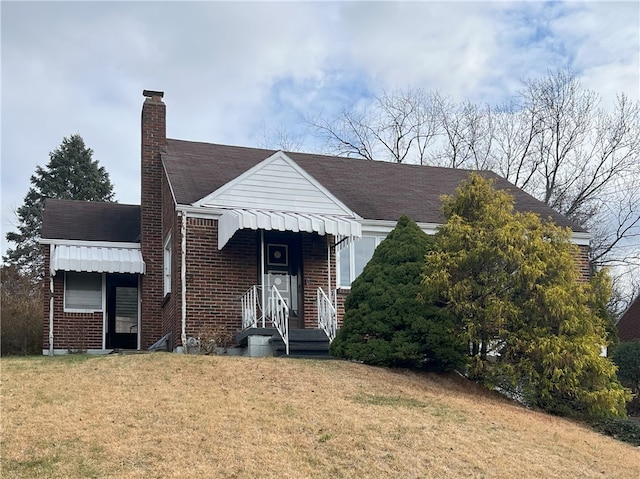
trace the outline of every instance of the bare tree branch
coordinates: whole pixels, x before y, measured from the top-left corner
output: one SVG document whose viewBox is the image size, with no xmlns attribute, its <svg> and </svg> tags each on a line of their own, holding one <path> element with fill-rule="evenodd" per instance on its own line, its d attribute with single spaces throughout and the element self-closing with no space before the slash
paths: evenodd
<svg viewBox="0 0 640 479">
<path fill-rule="evenodd" d="M 409 89 L 385 92 L 366 108 L 342 112 L 335 120 L 314 122 L 315 129 L 326 139 L 333 153 L 370 159 L 474 169 L 491 169 L 593 233 L 591 260 L 595 267 L 607 265 L 638 264 L 637 253 L 640 249 L 640 200 L 638 196 L 640 172 L 640 106 L 621 94 L 615 106 L 608 110 L 601 108 L 598 94 L 582 87 L 580 80 L 572 71 L 549 72 L 544 78 L 524 80 L 522 89 L 512 101 L 498 107 L 479 106 L 470 102 L 457 102 L 437 92 L 427 93 L 420 89 Z"/>
</svg>

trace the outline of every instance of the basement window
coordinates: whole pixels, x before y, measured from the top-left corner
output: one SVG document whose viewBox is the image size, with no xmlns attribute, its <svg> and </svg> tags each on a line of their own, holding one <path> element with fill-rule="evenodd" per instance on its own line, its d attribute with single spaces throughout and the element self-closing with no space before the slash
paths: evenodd
<svg viewBox="0 0 640 479">
<path fill-rule="evenodd" d="M 65 277 L 64 300 L 64 310 L 67 312 L 94 312 L 103 310 L 103 275 L 99 273 L 71 272 L 66 272 Z"/>
</svg>

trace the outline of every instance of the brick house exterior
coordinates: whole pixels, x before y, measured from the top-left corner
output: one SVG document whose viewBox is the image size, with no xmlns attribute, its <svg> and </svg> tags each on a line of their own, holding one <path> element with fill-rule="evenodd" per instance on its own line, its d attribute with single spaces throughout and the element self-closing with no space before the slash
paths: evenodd
<svg viewBox="0 0 640 479">
<path fill-rule="evenodd" d="M 638 295 L 620 318 L 616 324 L 620 341 L 640 341 L 640 295 Z"/>
<path fill-rule="evenodd" d="M 109 301 L 107 293 L 119 285 L 137 291 L 140 273 L 144 271 L 140 251 L 140 206 L 134 205 L 64 200 L 47 200 L 45 204 L 45 216 L 41 232 L 45 261 L 43 351 L 50 353 L 54 349 L 58 352 L 81 350 L 98 352 L 110 349 L 114 336 L 108 334 L 110 320 L 115 321 L 115 317 L 108 318 L 106 314 Z M 100 303 L 90 308 L 77 304 L 72 304 L 64 291 L 71 272 L 89 272 L 100 271 L 100 296 L 95 298 Z M 127 345 L 135 348 L 139 347 L 139 342 L 135 339 Z M 138 318 L 134 317 L 129 327 L 134 324 L 138 330 Z"/>
<path fill-rule="evenodd" d="M 43 354 L 53 354 L 75 349 L 103 352 L 119 349 L 146 349 L 163 338 L 167 349 L 185 348 L 205 330 L 261 330 L 262 320 L 275 321 L 282 309 L 286 310 L 286 328 L 293 330 L 318 329 L 319 317 L 339 323 L 350 282 L 357 276 L 375 248 L 405 212 L 430 234 L 441 222 L 440 195 L 453 193 L 468 171 L 231 146 L 166 139 L 166 109 L 162 92 L 144 91 L 141 126 L 141 206 L 50 200 L 45 205 L 42 235 L 46 274 Z M 508 189 L 514 196 L 517 210 L 534 212 L 574 231 L 574 240 L 580 247 L 580 269 L 588 277 L 588 233 L 495 174 L 484 172 L 501 189 Z"/>
</svg>

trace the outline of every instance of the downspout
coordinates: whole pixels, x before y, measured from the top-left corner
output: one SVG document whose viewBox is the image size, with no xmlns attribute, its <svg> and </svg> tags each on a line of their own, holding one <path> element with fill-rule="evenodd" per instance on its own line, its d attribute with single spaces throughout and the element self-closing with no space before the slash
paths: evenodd
<svg viewBox="0 0 640 479">
<path fill-rule="evenodd" d="M 181 217 L 182 222 L 181 225 L 181 340 L 185 353 L 187 350 L 186 321 L 186 242 L 187 220 L 187 213 L 183 211 Z"/>
<path fill-rule="evenodd" d="M 54 355 L 53 338 L 54 338 L 53 334 L 53 330 L 54 310 L 53 312 L 54 304 L 54 277 L 50 275 L 50 302 L 49 309 L 50 307 L 49 316 L 49 355 L 52 356 Z"/>
<path fill-rule="evenodd" d="M 54 339 L 53 333 L 54 319 L 54 280 L 53 271 L 49 270 L 50 278 L 50 293 L 49 316 L 49 333 L 48 337 L 49 341 L 49 357 L 54 355 L 53 339 Z M 49 261 L 51 262 L 54 252 L 54 246 L 52 243 L 50 246 L 50 252 Z"/>
</svg>

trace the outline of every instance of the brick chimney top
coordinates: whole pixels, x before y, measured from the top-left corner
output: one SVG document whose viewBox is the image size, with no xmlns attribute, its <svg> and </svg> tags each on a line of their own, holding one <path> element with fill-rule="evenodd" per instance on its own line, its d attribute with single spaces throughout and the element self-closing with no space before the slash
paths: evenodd
<svg viewBox="0 0 640 479">
<path fill-rule="evenodd" d="M 150 98 L 154 101 L 161 101 L 164 95 L 164 92 L 160 91 L 147 90 L 143 90 L 143 96 L 147 98 Z"/>
</svg>

